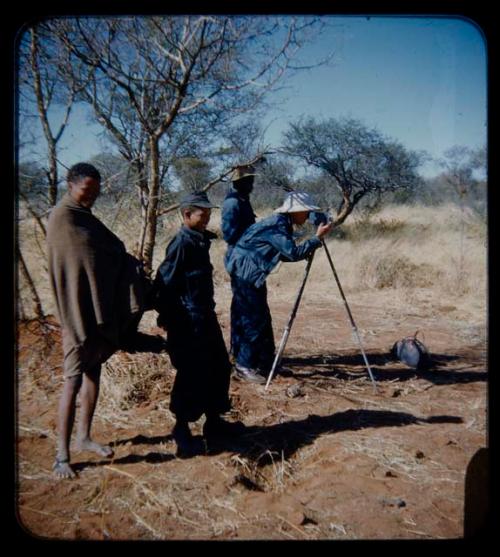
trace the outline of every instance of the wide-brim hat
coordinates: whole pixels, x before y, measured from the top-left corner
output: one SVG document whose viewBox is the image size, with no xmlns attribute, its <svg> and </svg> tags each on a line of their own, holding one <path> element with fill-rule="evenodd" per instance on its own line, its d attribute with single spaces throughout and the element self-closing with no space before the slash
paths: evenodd
<svg viewBox="0 0 500 557">
<path fill-rule="evenodd" d="M 193 206 L 191 207 L 208 208 L 218 208 L 218 206 L 213 204 L 208 198 L 207 194 L 204 192 L 194 192 L 184 196 L 180 202 L 180 208 Z"/>
<path fill-rule="evenodd" d="M 294 191 L 287 194 L 282 205 L 273 212 L 278 213 L 288 213 L 308 211 L 318 211 L 322 209 L 315 204 L 314 200 L 307 192 Z"/>
<path fill-rule="evenodd" d="M 249 176 L 255 176 L 256 174 L 254 166 L 250 165 L 240 165 L 235 168 L 231 176 L 231 182 L 235 182 Z"/>
</svg>

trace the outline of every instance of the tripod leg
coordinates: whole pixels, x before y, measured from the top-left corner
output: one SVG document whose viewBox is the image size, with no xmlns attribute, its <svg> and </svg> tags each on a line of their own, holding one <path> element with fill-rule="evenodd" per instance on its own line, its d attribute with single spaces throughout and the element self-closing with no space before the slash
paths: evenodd
<svg viewBox="0 0 500 557">
<path fill-rule="evenodd" d="M 362 345 L 360 336 L 352 315 L 337 274 L 330 254 L 328 249 L 324 240 L 322 239 L 322 243 L 339 290 L 345 306 L 354 332 L 358 341 L 362 354 L 368 373 L 373 385 L 374 391 L 377 392 L 376 384 L 369 364 L 363 347 Z"/>
<path fill-rule="evenodd" d="M 291 327 L 290 323 L 286 328 L 283 334 L 282 338 L 271 369 L 266 383 L 265 390 L 267 390 L 271 380 L 279 363 L 287 341 Z"/>
<path fill-rule="evenodd" d="M 307 280 L 314 256 L 314 251 L 309 258 L 306 266 L 302 282 L 291 313 L 277 352 L 264 389 L 267 390 L 271 380 L 274 374 L 280 360 L 290 333 L 292 325 L 296 315 L 304 289 Z"/>
</svg>

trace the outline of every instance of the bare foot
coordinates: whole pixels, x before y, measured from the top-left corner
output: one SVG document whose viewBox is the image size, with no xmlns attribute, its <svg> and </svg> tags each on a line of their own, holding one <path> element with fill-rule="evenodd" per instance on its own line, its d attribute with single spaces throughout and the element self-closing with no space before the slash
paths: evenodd
<svg viewBox="0 0 500 557">
<path fill-rule="evenodd" d="M 80 451 L 91 451 L 96 453 L 101 456 L 108 457 L 113 457 L 114 453 L 110 446 L 106 445 L 102 445 L 89 439 L 84 440 L 80 440 L 76 441 L 76 449 Z"/>
<path fill-rule="evenodd" d="M 71 479 L 77 476 L 74 471 L 71 467 L 68 459 L 61 460 L 56 457 L 56 459 L 53 466 L 54 474 L 58 479 Z"/>
</svg>

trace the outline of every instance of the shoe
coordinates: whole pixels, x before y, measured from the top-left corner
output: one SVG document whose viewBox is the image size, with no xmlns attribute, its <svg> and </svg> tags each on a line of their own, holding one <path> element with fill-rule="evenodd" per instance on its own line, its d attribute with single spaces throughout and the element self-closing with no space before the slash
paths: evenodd
<svg viewBox="0 0 500 557">
<path fill-rule="evenodd" d="M 235 372 L 235 376 L 239 379 L 246 381 L 262 384 L 266 382 L 265 377 L 259 374 L 258 370 L 253 369 L 244 367 L 237 364 L 234 367 Z"/>
<path fill-rule="evenodd" d="M 231 437 L 243 434 L 246 430 L 245 426 L 241 421 L 233 422 L 229 422 L 219 417 L 215 418 L 207 419 L 203 427 L 203 435 L 205 439 L 221 437 Z"/>
<path fill-rule="evenodd" d="M 176 424 L 172 431 L 172 436 L 177 446 L 176 456 L 180 458 L 187 458 L 203 453 L 202 448 L 199 442 L 193 437 L 188 425 L 186 424 Z"/>
</svg>

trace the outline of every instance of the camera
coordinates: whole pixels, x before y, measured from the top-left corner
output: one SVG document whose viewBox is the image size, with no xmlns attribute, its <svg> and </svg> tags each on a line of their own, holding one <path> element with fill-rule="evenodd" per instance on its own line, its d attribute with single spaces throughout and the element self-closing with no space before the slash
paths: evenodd
<svg viewBox="0 0 500 557">
<path fill-rule="evenodd" d="M 318 226 L 321 224 L 325 224 L 331 221 L 333 219 L 332 218 L 329 212 L 319 212 L 311 211 L 308 218 L 308 222 L 314 226 Z"/>
</svg>

